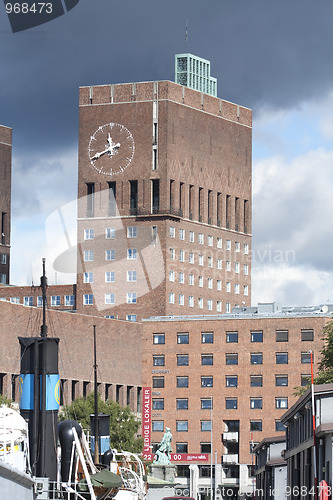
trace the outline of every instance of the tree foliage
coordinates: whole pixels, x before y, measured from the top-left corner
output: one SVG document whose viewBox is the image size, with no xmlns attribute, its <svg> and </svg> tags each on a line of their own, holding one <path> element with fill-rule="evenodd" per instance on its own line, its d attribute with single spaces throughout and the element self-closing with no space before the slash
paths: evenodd
<svg viewBox="0 0 333 500">
<path fill-rule="evenodd" d="M 110 448 L 138 453 L 142 451 L 143 443 L 143 438 L 137 435 L 141 422 L 137 419 L 128 406 L 124 408 L 117 403 L 112 401 L 108 401 L 104 402 L 98 393 L 98 412 L 110 415 Z M 79 422 L 85 430 L 90 429 L 90 415 L 94 413 L 94 392 L 85 397 L 76 398 L 70 405 L 65 405 L 60 412 L 59 419 L 62 420 L 70 418 Z"/>
<path fill-rule="evenodd" d="M 0 395 L 0 406 L 4 405 L 7 406 L 11 408 L 13 405 L 13 404 L 12 400 L 5 395 Z"/>
</svg>

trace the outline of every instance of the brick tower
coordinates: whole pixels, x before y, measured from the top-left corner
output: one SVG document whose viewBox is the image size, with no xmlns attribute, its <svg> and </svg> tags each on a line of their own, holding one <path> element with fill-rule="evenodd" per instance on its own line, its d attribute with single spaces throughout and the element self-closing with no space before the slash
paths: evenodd
<svg viewBox="0 0 333 500">
<path fill-rule="evenodd" d="M 9 284 L 10 254 L 10 226 L 11 204 L 11 162 L 12 140 L 12 132 L 11 128 L 0 125 L 0 214 L 1 218 L 0 222 L 1 226 L 0 245 L 0 284 Z"/>
</svg>

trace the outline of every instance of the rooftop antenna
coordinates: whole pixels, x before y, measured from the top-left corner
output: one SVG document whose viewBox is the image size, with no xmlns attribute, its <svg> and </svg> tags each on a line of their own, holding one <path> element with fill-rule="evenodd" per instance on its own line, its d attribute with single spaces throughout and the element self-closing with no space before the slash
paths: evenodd
<svg viewBox="0 0 333 500">
<path fill-rule="evenodd" d="M 185 34 L 185 53 L 187 52 L 187 48 L 188 36 L 188 19 L 186 19 Z"/>
</svg>

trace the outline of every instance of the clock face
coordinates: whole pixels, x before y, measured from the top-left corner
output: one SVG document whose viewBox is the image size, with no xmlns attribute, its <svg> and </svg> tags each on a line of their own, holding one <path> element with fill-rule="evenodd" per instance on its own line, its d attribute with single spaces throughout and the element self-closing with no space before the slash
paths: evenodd
<svg viewBox="0 0 333 500">
<path fill-rule="evenodd" d="M 124 125 L 113 123 L 109 123 L 99 127 L 91 137 L 89 143 L 89 156 L 91 164 L 99 173 L 112 176 L 123 171 L 131 163 L 134 153 L 135 146 L 133 137 L 131 133 Z"/>
</svg>

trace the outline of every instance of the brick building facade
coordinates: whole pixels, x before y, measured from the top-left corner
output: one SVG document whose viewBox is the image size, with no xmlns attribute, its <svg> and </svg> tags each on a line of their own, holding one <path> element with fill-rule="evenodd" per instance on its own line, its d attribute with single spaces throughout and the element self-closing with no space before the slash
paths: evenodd
<svg viewBox="0 0 333 500">
<path fill-rule="evenodd" d="M 9 284 L 10 256 L 10 243 L 11 221 L 11 163 L 12 141 L 12 132 L 11 128 L 0 125 L 0 218 L 1 227 L 0 228 L 0 284 Z"/>
</svg>

